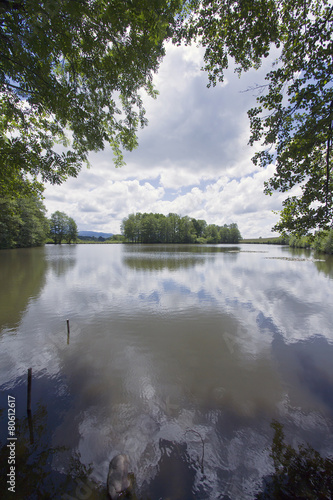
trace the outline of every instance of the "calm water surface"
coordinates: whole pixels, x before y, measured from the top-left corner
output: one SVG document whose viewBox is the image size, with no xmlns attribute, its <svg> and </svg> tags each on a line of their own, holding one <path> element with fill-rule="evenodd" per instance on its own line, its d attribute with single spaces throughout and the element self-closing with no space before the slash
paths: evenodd
<svg viewBox="0 0 333 500">
<path fill-rule="evenodd" d="M 273 418 L 283 423 L 287 439 L 292 445 L 307 441 L 325 456 L 333 453 L 333 259 L 283 247 L 259 245 L 216 246 L 62 245 L 0 252 L 0 313 L 1 465 L 6 467 L 7 411 L 8 394 L 15 397 L 17 424 L 17 488 L 22 498 L 106 498 L 106 481 L 110 459 L 118 453 L 129 454 L 138 499 L 253 499 L 262 486 L 262 479 L 274 470 L 269 455 L 273 432 L 270 425 Z M 32 419 L 26 419 L 27 369 L 32 367 Z M 70 337 L 67 336 L 66 319 L 70 321 Z"/>
</svg>

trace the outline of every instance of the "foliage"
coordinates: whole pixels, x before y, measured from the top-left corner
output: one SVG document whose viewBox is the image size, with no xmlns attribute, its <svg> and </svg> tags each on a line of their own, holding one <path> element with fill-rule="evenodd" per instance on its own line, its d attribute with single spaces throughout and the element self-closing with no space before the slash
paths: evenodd
<svg viewBox="0 0 333 500">
<path fill-rule="evenodd" d="M 80 243 L 84 243 L 88 242 L 93 243 L 101 243 L 105 241 L 107 239 L 101 236 L 98 237 L 94 236 L 81 236 L 81 234 L 78 238 L 77 242 Z"/>
<path fill-rule="evenodd" d="M 328 254 L 333 254 L 333 229 L 327 231 L 319 231 L 314 235 L 304 236 L 299 238 L 295 236 L 291 236 L 289 240 L 289 246 L 296 248 L 312 248 L 316 251 Z"/>
<path fill-rule="evenodd" d="M 325 253 L 332 254 L 333 254 L 333 229 L 330 230 L 330 231 L 326 233 L 324 239 L 323 237 L 322 249 Z"/>
<path fill-rule="evenodd" d="M 122 234 L 115 234 L 107 238 L 102 236 L 97 237 L 95 236 L 82 236 L 80 235 L 77 241 L 79 243 L 94 243 L 98 244 L 103 243 L 109 244 L 112 243 L 120 243 L 124 242 L 125 238 Z"/>
<path fill-rule="evenodd" d="M 331 231 L 323 231 L 316 234 L 314 238 L 313 245 L 312 245 L 315 250 L 329 254 L 333 254 L 333 229 L 329 230 Z"/>
<path fill-rule="evenodd" d="M 75 243 L 77 240 L 78 235 L 78 231 L 76 223 L 73 218 L 69 217 L 68 216 L 67 229 L 65 239 L 66 243 Z"/>
<path fill-rule="evenodd" d="M 231 223 L 230 225 L 218 226 L 213 224 L 207 226 L 204 232 L 204 236 L 206 237 L 208 243 L 238 243 L 242 238 L 240 232 L 236 223 Z"/>
<path fill-rule="evenodd" d="M 263 149 L 253 157 L 253 162 L 265 168 L 274 161 L 277 169 L 274 175 L 265 185 L 265 193 L 270 194 L 275 190 L 286 192 L 299 185 L 301 194 L 293 192 L 284 202 L 280 220 L 272 229 L 284 233 L 293 233 L 299 237 L 314 229 L 327 229 L 332 225 L 333 213 L 332 137 L 333 133 L 333 88 L 332 83 L 333 61 L 332 54 L 333 6 L 329 0 L 283 0 L 278 2 L 271 0 L 232 0 L 228 2 L 221 0 L 193 0 L 191 15 L 183 19 L 175 39 L 179 42 L 184 39 L 189 43 L 195 40 L 205 47 L 204 69 L 208 71 L 209 86 L 223 80 L 225 70 L 228 66 L 230 56 L 236 62 L 236 72 L 260 66 L 263 57 L 267 57 L 274 43 L 278 57 L 275 64 L 266 77 L 266 83 L 255 87 L 259 94 L 257 98 L 258 106 L 249 111 L 251 126 L 250 145 L 262 140 Z"/>
<path fill-rule="evenodd" d="M 198 220 L 186 216 L 182 217 L 171 212 L 167 217 L 162 214 L 146 213 L 138 213 L 136 214 L 131 214 L 122 221 L 122 233 L 128 241 L 135 243 L 239 243 L 241 236 L 237 224 L 233 223 L 222 227 L 213 224 L 208 226 L 205 220 Z"/>
<path fill-rule="evenodd" d="M 0 199 L 0 248 L 28 247 L 41 246 L 46 240 L 49 228 L 47 219 L 45 215 L 46 210 L 42 202 L 37 197 L 26 197 L 16 198 L 6 197 Z"/>
<path fill-rule="evenodd" d="M 271 424 L 275 432 L 273 440 L 271 456 L 273 460 L 275 471 L 274 475 L 266 483 L 264 491 L 255 497 L 259 500 L 269 500 L 305 499 L 312 500 L 323 499 L 328 499 L 332 498 L 333 492 L 333 462 L 332 458 L 323 458 L 319 453 L 309 446 L 300 445 L 297 450 L 288 445 L 284 441 L 283 425 L 275 421 Z"/>
<path fill-rule="evenodd" d="M 106 240 L 107 243 L 120 243 L 124 242 L 125 236 L 121 234 L 115 234 L 113 235 L 107 239 Z"/>
<path fill-rule="evenodd" d="M 312 238 L 305 236 L 303 236 L 299 238 L 295 236 L 291 236 L 289 239 L 289 246 L 295 248 L 311 248 L 312 240 Z"/>
<path fill-rule="evenodd" d="M 276 237 L 262 238 L 263 237 L 255 238 L 244 239 L 243 238 L 242 243 L 255 244 L 263 244 L 284 245 L 288 245 L 289 243 L 289 237 L 285 236 L 278 236 L 280 237 Z"/>
<path fill-rule="evenodd" d="M 57 211 L 51 215 L 50 222 L 50 234 L 55 244 L 61 244 L 64 240 L 68 243 L 74 243 L 77 241 L 78 233 L 77 226 L 74 220 L 63 212 Z"/>
<path fill-rule="evenodd" d="M 114 0 L 107 2 L 100 0 L 1 0 L 0 5 L 0 102 L 2 113 L 0 124 L 0 196 L 24 192 L 40 193 L 45 180 L 59 185 L 68 176 L 76 176 L 91 151 L 101 151 L 107 142 L 113 149 L 117 166 L 123 164 L 122 149 L 132 150 L 137 144 L 136 131 L 147 124 L 141 94 L 142 88 L 152 97 L 157 96 L 152 84 L 152 77 L 165 53 L 163 43 L 172 36 L 175 43 L 199 42 L 205 48 L 204 68 L 208 73 L 209 86 L 223 80 L 230 58 L 234 59 L 238 75 L 252 67 L 258 68 L 275 44 L 277 59 L 263 84 L 253 87 L 258 91 L 257 106 L 249 111 L 251 130 L 250 145 L 260 141 L 263 148 L 252 160 L 264 168 L 274 161 L 276 165 L 275 175 L 265 184 L 265 193 L 270 194 L 275 190 L 292 193 L 284 202 L 280 220 L 272 229 L 299 237 L 318 229 L 328 230 L 332 226 L 333 212 L 332 140 L 333 136 L 333 44 L 332 40 L 333 8 L 331 0 L 229 0 Z M 186 234 L 187 241 L 195 234 L 202 238 L 198 227 Z M 216 240 L 217 236 L 212 228 L 211 240 Z M 183 221 L 189 230 L 191 223 Z M 147 227 L 150 235 L 155 229 Z"/>
<path fill-rule="evenodd" d="M 21 192 L 40 193 L 44 181 L 59 184 L 69 176 L 76 176 L 82 165 L 87 162 L 88 152 L 102 150 L 106 141 L 114 151 L 116 167 L 123 163 L 121 148 L 132 150 L 137 144 L 136 131 L 147 124 L 141 94 L 143 89 L 152 97 L 157 96 L 152 84 L 152 77 L 165 53 L 163 43 L 172 33 L 175 16 L 182 8 L 182 0 L 84 0 L 1 0 L 0 5 L 0 102 L 2 113 L 0 121 L 0 196 Z"/>
</svg>

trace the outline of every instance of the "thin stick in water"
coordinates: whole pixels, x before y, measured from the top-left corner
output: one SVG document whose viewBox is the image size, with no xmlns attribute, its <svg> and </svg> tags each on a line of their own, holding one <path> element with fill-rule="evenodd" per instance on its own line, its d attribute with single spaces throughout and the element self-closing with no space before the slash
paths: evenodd
<svg viewBox="0 0 333 500">
<path fill-rule="evenodd" d="M 28 383 L 27 400 L 27 411 L 30 412 L 31 412 L 31 394 L 32 376 L 32 368 L 29 368 L 28 371 Z"/>
</svg>

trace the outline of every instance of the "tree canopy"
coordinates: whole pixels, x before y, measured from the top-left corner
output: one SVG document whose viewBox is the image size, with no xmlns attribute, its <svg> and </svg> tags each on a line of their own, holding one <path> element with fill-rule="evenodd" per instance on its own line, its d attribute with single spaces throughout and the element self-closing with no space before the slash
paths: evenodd
<svg viewBox="0 0 333 500">
<path fill-rule="evenodd" d="M 224 79 L 224 71 L 228 66 L 230 57 L 234 59 L 238 74 L 252 67 L 259 68 L 263 58 L 267 57 L 275 43 L 278 56 L 272 69 L 266 76 L 266 82 L 255 86 L 258 92 L 257 106 L 249 111 L 251 126 L 250 144 L 261 141 L 262 149 L 252 160 L 263 167 L 275 162 L 276 172 L 266 184 L 265 193 L 270 194 L 275 190 L 286 192 L 299 185 L 300 193 L 292 193 L 285 201 L 280 220 L 273 229 L 302 235 L 313 229 L 327 229 L 332 225 L 333 213 L 332 192 L 333 188 L 332 155 L 333 87 L 332 83 L 333 61 L 333 6 L 329 0 L 232 0 L 227 2 L 223 0 L 193 0 L 191 15 L 184 19 L 178 33 L 178 42 L 184 39 L 189 43 L 196 39 L 205 49 L 204 68 L 208 73 L 209 87 Z"/>
<path fill-rule="evenodd" d="M 56 211 L 51 215 L 50 222 L 50 234 L 55 244 L 60 244 L 64 241 L 67 243 L 76 243 L 78 236 L 78 231 L 76 223 L 73 218 L 69 217 L 65 212 Z"/>
<path fill-rule="evenodd" d="M 126 239 L 133 243 L 238 243 L 241 239 L 241 235 L 236 223 L 228 225 L 220 226 L 213 224 L 207 225 L 206 221 L 193 218 L 186 216 L 182 217 L 176 213 L 171 213 L 166 216 L 162 214 L 154 213 L 138 213 L 132 214 L 122 220 L 122 232 Z"/>
<path fill-rule="evenodd" d="M 9 248 L 17 248 L 42 246 L 50 235 L 55 244 L 60 244 L 65 241 L 67 243 L 76 243 L 78 236 L 78 231 L 76 223 L 73 219 L 63 212 L 58 211 L 52 214 L 49 221 L 45 215 L 46 209 L 41 200 L 36 197 L 30 196 L 22 196 L 15 199 L 10 197 L 0 198 L 0 249 Z"/>
<path fill-rule="evenodd" d="M 16 199 L 7 197 L 8 198 L 0 198 L 0 248 L 29 247 L 39 246 L 43 245 L 47 237 L 49 230 L 49 225 L 45 214 L 46 210 L 42 202 L 37 197 L 21 197 Z"/>
<path fill-rule="evenodd" d="M 136 131 L 147 124 L 140 92 L 143 88 L 152 97 L 157 96 L 152 84 L 152 76 L 157 69 L 164 53 L 163 40 L 170 36 L 175 17 L 182 7 L 181 0 L 80 0 L 0 0 L 0 103 L 2 114 L 0 125 L 1 168 L 0 173 L 0 194 L 5 195 L 20 192 L 42 192 L 44 181 L 59 184 L 69 176 L 76 176 L 81 167 L 85 163 L 89 152 L 102 150 L 105 143 L 109 143 L 113 149 L 117 166 L 123 163 L 121 148 L 132 150 L 137 144 Z"/>
<path fill-rule="evenodd" d="M 0 124 L 0 196 L 20 192 L 41 192 L 45 181 L 59 184 L 68 176 L 76 176 L 82 165 L 87 161 L 89 152 L 102 150 L 107 142 L 113 148 L 116 165 L 123 164 L 122 149 L 132 150 L 137 144 L 136 131 L 147 123 L 141 93 L 143 89 L 152 97 L 156 96 L 151 79 L 165 53 L 163 42 L 172 37 L 175 43 L 199 43 L 205 48 L 204 68 L 208 73 L 208 87 L 222 80 L 230 59 L 234 60 L 238 74 L 252 67 L 257 68 L 275 45 L 277 58 L 265 81 L 254 87 L 258 90 L 257 106 L 249 111 L 251 126 L 250 144 L 260 141 L 263 149 L 252 160 L 263 167 L 275 162 L 276 172 L 264 187 L 267 195 L 276 190 L 291 193 L 284 203 L 280 221 L 273 229 L 300 235 L 316 229 L 328 229 L 333 223 L 332 179 L 333 91 L 332 81 L 333 61 L 333 7 L 330 0 L 121 0 L 0 0 L 0 102 L 2 113 Z"/>
</svg>

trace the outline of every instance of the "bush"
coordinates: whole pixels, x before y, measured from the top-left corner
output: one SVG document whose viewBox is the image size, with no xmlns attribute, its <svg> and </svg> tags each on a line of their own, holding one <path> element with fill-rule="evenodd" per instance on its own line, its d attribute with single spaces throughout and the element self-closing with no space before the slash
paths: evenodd
<svg viewBox="0 0 333 500">
<path fill-rule="evenodd" d="M 323 231 L 316 234 L 313 245 L 313 248 L 317 251 L 323 252 L 329 254 L 333 254 L 333 229 L 329 230 L 331 231 Z"/>
<path fill-rule="evenodd" d="M 331 229 L 324 240 L 323 249 L 324 252 L 329 254 L 333 254 L 333 229 Z"/>
<path fill-rule="evenodd" d="M 311 246 L 311 237 L 309 236 L 305 236 L 298 238 L 295 236 L 291 236 L 289 239 L 289 246 L 295 248 L 310 248 Z"/>
</svg>

